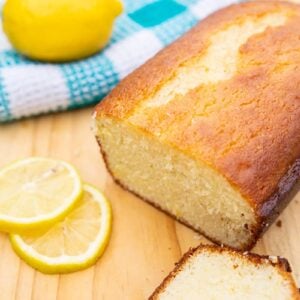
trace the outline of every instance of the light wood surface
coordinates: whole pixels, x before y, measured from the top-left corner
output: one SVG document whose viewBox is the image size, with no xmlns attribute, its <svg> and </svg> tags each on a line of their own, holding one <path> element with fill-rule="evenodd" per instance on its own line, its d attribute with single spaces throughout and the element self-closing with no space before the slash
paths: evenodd
<svg viewBox="0 0 300 300">
<path fill-rule="evenodd" d="M 106 300 L 146 299 L 154 289 L 173 267 L 175 263 L 187 249 L 207 240 L 122 189 L 113 182 L 106 170 L 91 130 L 91 116 L 92 108 L 83 110 L 51 115 L 0 126 L 0 167 L 16 159 L 34 155 L 53 157 L 63 159 L 72 163 L 79 169 L 84 180 L 93 184 L 102 189 L 111 201 L 113 208 L 113 231 L 110 243 L 104 255 L 95 266 L 83 271 L 67 275 L 45 275 L 34 270 L 28 266 L 14 254 L 6 234 L 0 232 L 0 299 L 35 300 L 89 300 L 102 299 Z M 273 225 L 259 242 L 253 251 L 262 254 L 281 255 L 289 259 L 296 278 L 300 284 L 300 192 L 279 218 L 282 222 L 282 227 Z"/>
</svg>

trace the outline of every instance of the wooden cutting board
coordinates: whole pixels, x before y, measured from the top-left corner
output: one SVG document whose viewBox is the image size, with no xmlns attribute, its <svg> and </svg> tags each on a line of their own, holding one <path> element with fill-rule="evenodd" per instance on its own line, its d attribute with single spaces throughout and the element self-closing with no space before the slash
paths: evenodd
<svg viewBox="0 0 300 300">
<path fill-rule="evenodd" d="M 113 182 L 106 170 L 91 130 L 91 108 L 82 110 L 37 118 L 0 126 L 0 167 L 13 160 L 33 155 L 48 156 L 63 159 L 72 163 L 79 169 L 84 180 L 93 184 L 102 189 L 111 201 L 113 208 L 113 231 L 110 243 L 104 255 L 95 266 L 83 271 L 66 275 L 45 275 L 34 270 L 16 256 L 11 247 L 6 234 L 0 232 L 0 300 L 32 300 L 84 300 L 101 299 L 106 300 L 146 299 L 154 289 L 173 267 L 175 263 L 188 248 L 201 242 L 208 243 L 204 238 L 147 204 L 122 189 Z M 300 283 L 300 195 L 299 192 L 280 217 L 281 225 L 277 223 L 272 226 L 253 250 L 259 254 L 281 255 L 289 259 L 298 282 Z"/>
</svg>

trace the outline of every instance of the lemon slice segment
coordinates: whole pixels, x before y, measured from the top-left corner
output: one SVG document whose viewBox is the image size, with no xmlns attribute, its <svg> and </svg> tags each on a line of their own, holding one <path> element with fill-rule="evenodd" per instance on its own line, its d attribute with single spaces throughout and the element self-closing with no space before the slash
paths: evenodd
<svg viewBox="0 0 300 300">
<path fill-rule="evenodd" d="M 62 161 L 47 158 L 35 157 L 17 161 L 0 170 L 0 230 L 19 233 L 33 229 L 37 227 L 41 229 L 49 226 L 64 217 L 72 208 L 76 202 L 82 195 L 82 185 L 80 177 L 74 167 L 67 163 Z"/>
<path fill-rule="evenodd" d="M 11 234 L 10 239 L 14 250 L 32 267 L 44 273 L 52 274 L 57 273 L 65 273 L 77 271 L 88 267 L 95 263 L 104 251 L 110 237 L 112 216 L 110 204 L 99 190 L 89 185 L 84 185 L 84 191 L 83 196 L 76 204 L 73 210 L 61 221 L 53 226 L 45 232 L 22 235 Z"/>
</svg>

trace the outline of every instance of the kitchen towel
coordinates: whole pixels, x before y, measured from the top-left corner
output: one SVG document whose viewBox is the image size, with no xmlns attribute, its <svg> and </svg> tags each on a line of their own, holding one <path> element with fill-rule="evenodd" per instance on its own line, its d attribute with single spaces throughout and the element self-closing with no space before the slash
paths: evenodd
<svg viewBox="0 0 300 300">
<path fill-rule="evenodd" d="M 99 102 L 120 80 L 164 47 L 173 41 L 210 13 L 224 6 L 238 2 L 237 0 L 130 0 L 123 0 L 125 7 L 125 13 L 116 20 L 113 34 L 110 42 L 104 50 L 95 55 L 83 60 L 69 63 L 55 64 L 43 63 L 30 60 L 17 53 L 7 41 L 0 25 L 0 122 L 7 122 L 25 117 L 57 111 L 67 110 L 86 106 Z"/>
</svg>

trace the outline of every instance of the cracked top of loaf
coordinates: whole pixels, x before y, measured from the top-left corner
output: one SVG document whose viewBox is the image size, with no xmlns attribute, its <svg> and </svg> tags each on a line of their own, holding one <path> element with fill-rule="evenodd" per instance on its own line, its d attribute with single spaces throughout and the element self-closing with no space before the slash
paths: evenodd
<svg viewBox="0 0 300 300">
<path fill-rule="evenodd" d="M 276 192 L 280 181 L 300 156 L 300 5 L 281 2 L 249 2 L 228 7 L 217 12 L 207 18 L 182 37 L 124 79 L 96 108 L 97 117 L 110 117 L 129 123 L 163 143 L 169 144 L 197 160 L 201 160 L 224 175 L 257 209 L 261 210 L 264 202 Z"/>
</svg>

